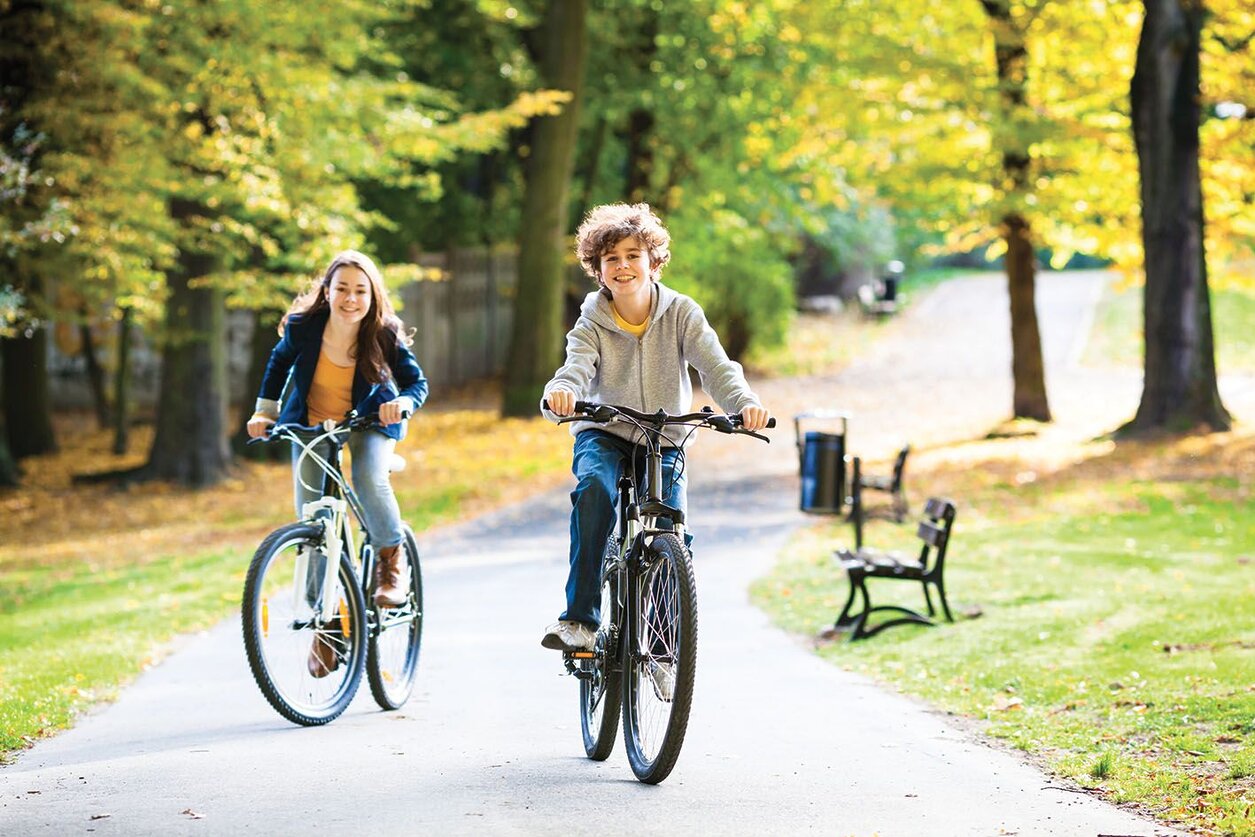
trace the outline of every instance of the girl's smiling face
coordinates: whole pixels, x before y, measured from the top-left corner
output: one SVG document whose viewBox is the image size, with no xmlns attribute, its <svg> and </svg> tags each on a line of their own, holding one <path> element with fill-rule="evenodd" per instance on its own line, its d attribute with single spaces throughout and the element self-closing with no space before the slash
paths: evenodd
<svg viewBox="0 0 1255 837">
<path fill-rule="evenodd" d="M 363 271 L 353 265 L 344 265 L 337 269 L 326 289 L 326 293 L 331 315 L 344 325 L 359 325 L 371 310 L 373 299 L 370 279 Z"/>
<path fill-rule="evenodd" d="M 614 298 L 627 298 L 648 290 L 652 279 L 652 267 L 649 253 L 635 236 L 630 236 L 620 241 L 600 257 L 601 282 L 609 289 Z"/>
</svg>

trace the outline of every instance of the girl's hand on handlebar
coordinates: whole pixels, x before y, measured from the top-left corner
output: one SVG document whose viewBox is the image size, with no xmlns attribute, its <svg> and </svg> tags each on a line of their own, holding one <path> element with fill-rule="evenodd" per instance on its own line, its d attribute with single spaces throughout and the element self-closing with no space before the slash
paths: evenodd
<svg viewBox="0 0 1255 837">
<path fill-rule="evenodd" d="M 574 412 L 576 399 L 575 394 L 565 390 L 557 389 L 548 393 L 546 398 L 550 411 L 561 417 L 571 416 Z"/>
<path fill-rule="evenodd" d="M 754 431 L 760 430 L 766 428 L 770 417 L 769 413 L 764 407 L 750 405 L 741 411 L 742 427 L 747 430 Z"/>
<path fill-rule="evenodd" d="M 386 426 L 398 423 L 403 420 L 410 407 L 410 400 L 407 398 L 398 398 L 384 404 L 379 407 L 378 416 L 380 424 Z"/>
<path fill-rule="evenodd" d="M 250 438 L 255 439 L 261 438 L 267 435 L 269 428 L 275 424 L 275 420 L 266 416 L 260 415 L 255 415 L 249 419 L 246 425 L 247 432 Z"/>
</svg>

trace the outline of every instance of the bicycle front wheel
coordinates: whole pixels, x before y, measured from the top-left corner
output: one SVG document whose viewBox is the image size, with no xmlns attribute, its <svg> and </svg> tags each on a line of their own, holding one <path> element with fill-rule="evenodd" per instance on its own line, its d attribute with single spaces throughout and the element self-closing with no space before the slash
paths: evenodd
<svg viewBox="0 0 1255 837">
<path fill-rule="evenodd" d="M 652 785 L 663 781 L 673 769 L 684 740 L 691 705 L 695 675 L 697 626 L 695 582 L 690 555 L 676 535 L 665 533 L 652 537 L 640 571 L 631 579 L 631 623 L 627 640 L 624 725 L 625 744 L 632 769 L 638 780 Z"/>
<path fill-rule="evenodd" d="M 617 620 L 620 611 L 616 599 L 618 594 L 619 576 L 617 572 L 609 570 L 608 565 L 618 557 L 619 539 L 613 535 L 607 544 L 602 567 L 602 596 L 600 608 L 600 624 L 596 637 L 594 660 L 581 661 L 584 676 L 580 677 L 580 701 L 582 737 L 587 756 L 593 760 L 602 761 L 609 757 L 616 738 L 622 699 L 622 679 L 621 628 Z"/>
<path fill-rule="evenodd" d="M 407 601 L 398 608 L 375 608 L 376 625 L 368 647 L 367 672 L 371 693 L 378 705 L 385 710 L 399 709 L 411 695 L 416 677 L 421 641 L 423 618 L 423 592 L 418 548 L 412 531 L 407 524 L 404 529 L 402 572 L 402 579 L 408 591 Z"/>
<path fill-rule="evenodd" d="M 252 674 L 266 699 L 281 716 L 299 725 L 312 726 L 325 724 L 339 716 L 350 703 L 360 683 L 366 647 L 366 623 L 363 597 L 350 561 L 343 555 L 327 591 L 321 528 L 297 522 L 276 530 L 260 544 L 248 569 L 242 604 L 243 639 Z M 331 601 L 332 617 L 324 621 L 322 602 Z"/>
</svg>

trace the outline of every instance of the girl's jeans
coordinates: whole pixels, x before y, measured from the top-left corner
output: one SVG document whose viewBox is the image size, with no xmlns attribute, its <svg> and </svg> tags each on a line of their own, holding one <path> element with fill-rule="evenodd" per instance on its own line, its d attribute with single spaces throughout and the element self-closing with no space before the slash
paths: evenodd
<svg viewBox="0 0 1255 837">
<path fill-rule="evenodd" d="M 645 448 L 601 430 L 591 429 L 580 432 L 575 439 L 572 470 L 577 479 L 577 486 L 571 494 L 573 507 L 570 529 L 570 570 L 566 586 L 567 608 L 559 619 L 582 622 L 596 629 L 600 619 L 601 585 L 601 568 L 607 542 L 615 526 L 619 478 L 629 461 L 634 457 L 636 478 L 643 481 L 645 473 Z M 683 473 L 676 475 L 674 470 L 680 451 L 676 448 L 663 448 L 663 502 L 686 512 L 686 480 Z"/>
<path fill-rule="evenodd" d="M 366 525 L 372 543 L 376 550 L 399 544 L 403 541 L 402 523 L 398 504 L 390 482 L 389 464 L 396 442 L 381 433 L 367 430 L 349 434 L 348 446 L 351 456 L 351 473 L 352 485 L 363 507 Z M 320 498 L 325 472 L 310 456 L 301 461 L 298 474 L 296 466 L 301 450 L 294 445 L 293 450 L 295 507 L 298 519 L 304 503 Z M 315 452 L 325 458 L 329 453 L 329 441 L 315 447 Z"/>
</svg>

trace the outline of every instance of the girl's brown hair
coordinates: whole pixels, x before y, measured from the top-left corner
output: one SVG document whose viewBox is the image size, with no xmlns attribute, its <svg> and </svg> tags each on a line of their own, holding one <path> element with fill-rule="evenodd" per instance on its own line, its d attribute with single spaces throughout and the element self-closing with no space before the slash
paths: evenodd
<svg viewBox="0 0 1255 837">
<path fill-rule="evenodd" d="M 356 267 L 367 276 L 371 289 L 371 305 L 359 328 L 356 343 L 352 354 L 355 359 L 357 373 L 373 385 L 391 379 L 390 361 L 395 358 L 398 341 L 408 347 L 412 342 L 412 337 L 405 332 L 402 322 L 395 312 L 386 293 L 381 271 L 369 257 L 355 250 L 345 250 L 335 256 L 318 283 L 296 298 L 280 324 L 280 334 L 290 317 L 306 318 L 329 310 L 328 292 L 338 270 L 347 266 Z"/>
<path fill-rule="evenodd" d="M 576 254 L 586 273 L 597 281 L 603 293 L 609 295 L 609 291 L 601 281 L 600 258 L 626 237 L 635 237 L 649 253 L 652 272 L 651 279 L 656 281 L 660 270 L 670 259 L 670 236 L 660 219 L 647 203 L 631 204 L 618 203 L 598 206 L 588 212 L 578 230 L 576 237 Z"/>
</svg>

